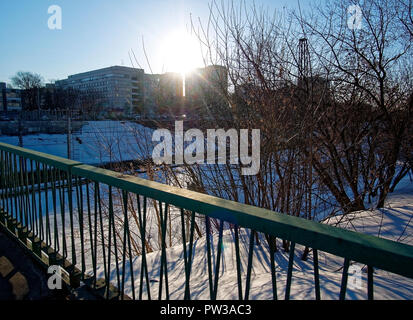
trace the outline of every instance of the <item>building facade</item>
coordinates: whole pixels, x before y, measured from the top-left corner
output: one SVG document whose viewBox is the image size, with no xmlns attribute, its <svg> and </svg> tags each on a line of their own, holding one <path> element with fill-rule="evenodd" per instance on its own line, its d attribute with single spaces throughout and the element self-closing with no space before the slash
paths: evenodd
<svg viewBox="0 0 413 320">
<path fill-rule="evenodd" d="M 0 111 L 7 112 L 20 111 L 22 108 L 21 90 L 17 89 L 7 88 L 6 83 L 2 82 L 0 82 Z"/>
<path fill-rule="evenodd" d="M 71 75 L 67 79 L 56 82 L 56 88 L 66 89 L 70 88 L 79 91 L 82 98 L 93 96 L 98 103 L 105 109 L 127 113 L 128 112 L 136 112 L 143 107 L 144 99 L 144 70 L 120 66 L 113 66 L 107 68 Z"/>
<path fill-rule="evenodd" d="M 73 89 L 80 93 L 81 98 L 93 97 L 101 106 L 103 110 L 109 110 L 127 113 L 138 113 L 150 116 L 158 113 L 173 112 L 184 112 L 183 105 L 188 109 L 195 107 L 200 109 L 206 106 L 224 104 L 225 93 L 228 88 L 228 77 L 226 67 L 213 65 L 195 70 L 184 77 L 181 73 L 170 72 L 161 74 L 145 74 L 143 69 L 115 66 L 73 75 L 64 80 L 56 81 L 56 89 Z"/>
<path fill-rule="evenodd" d="M 228 73 L 225 67 L 217 65 L 213 65 L 203 68 L 199 68 L 186 75 L 185 84 L 185 93 L 187 104 L 196 107 L 200 108 L 212 106 L 212 107 L 219 106 L 224 106 L 226 103 L 226 97 L 228 90 Z"/>
</svg>

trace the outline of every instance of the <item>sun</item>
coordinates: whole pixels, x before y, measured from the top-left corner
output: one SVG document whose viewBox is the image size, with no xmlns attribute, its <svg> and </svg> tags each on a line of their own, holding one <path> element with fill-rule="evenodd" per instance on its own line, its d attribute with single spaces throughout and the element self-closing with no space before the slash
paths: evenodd
<svg viewBox="0 0 413 320">
<path fill-rule="evenodd" d="M 162 48 L 164 60 L 164 68 L 169 72 L 178 72 L 184 75 L 196 68 L 202 66 L 202 56 L 199 41 L 195 37 L 190 35 L 188 32 L 181 30 L 177 30 L 167 34 L 162 42 Z"/>
</svg>

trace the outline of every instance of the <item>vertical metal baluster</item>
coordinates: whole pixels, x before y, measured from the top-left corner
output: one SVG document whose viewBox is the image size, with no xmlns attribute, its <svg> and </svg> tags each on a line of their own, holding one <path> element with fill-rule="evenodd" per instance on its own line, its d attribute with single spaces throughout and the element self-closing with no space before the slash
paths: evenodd
<svg viewBox="0 0 413 320">
<path fill-rule="evenodd" d="M 59 199 L 61 211 L 62 234 L 62 255 L 66 260 L 67 256 L 67 252 L 66 233 L 66 229 L 65 208 L 65 193 L 64 189 L 65 187 L 65 183 L 63 179 L 61 174 L 61 170 L 58 170 L 58 181 L 59 181 L 58 185 L 59 195 Z"/>
<path fill-rule="evenodd" d="M 9 195 L 10 181 L 10 177 L 9 158 L 9 153 L 5 153 L 5 178 L 6 176 L 5 188 L 6 192 L 5 190 L 6 205 L 5 205 L 8 217 L 11 214 L 10 209 L 9 201 L 10 197 Z"/>
<path fill-rule="evenodd" d="M 14 218 L 15 218 L 15 212 L 17 211 L 15 207 L 15 200 L 14 181 L 14 169 L 13 154 L 10 154 L 10 179 L 11 193 L 10 191 L 11 198 L 11 202 L 10 200 L 11 206 L 11 217 Z"/>
<path fill-rule="evenodd" d="M 160 279 L 158 299 L 161 300 L 162 298 L 162 286 L 163 272 L 165 277 L 165 282 L 166 300 L 169 300 L 169 296 L 168 275 L 167 265 L 166 248 L 166 235 L 167 217 L 168 205 L 166 202 L 165 206 L 165 210 L 162 210 L 162 202 L 159 202 L 160 208 L 161 231 L 161 247 L 162 251 L 161 256 Z"/>
<path fill-rule="evenodd" d="M 4 152 L 3 155 L 3 159 L 2 164 L 4 180 L 3 199 L 3 210 L 6 211 L 7 216 L 9 214 L 8 207 L 8 181 L 9 183 L 8 174 L 8 160 L 7 162 L 8 157 L 6 152 Z"/>
<path fill-rule="evenodd" d="M 112 225 L 114 252 L 115 265 L 116 269 L 117 283 L 117 287 L 119 290 L 121 286 L 120 283 L 120 273 L 119 264 L 118 251 L 116 237 L 117 237 L 115 219 L 113 205 L 113 197 L 110 197 L 109 205 L 109 209 L 111 212 L 110 216 L 112 220 Z"/>
<path fill-rule="evenodd" d="M 146 258 L 146 247 L 145 243 L 146 231 L 146 223 L 147 203 L 147 199 L 148 198 L 144 197 L 143 206 L 143 213 L 141 207 L 140 200 L 140 196 L 137 194 L 138 214 L 140 229 L 141 237 L 142 245 L 141 243 L 142 248 L 141 269 L 140 279 L 140 283 L 139 300 L 142 300 L 143 288 L 143 279 L 144 273 L 147 287 L 148 299 L 151 300 L 150 286 Z"/>
<path fill-rule="evenodd" d="M 98 206 L 97 187 L 97 183 L 95 182 L 93 195 L 94 201 L 94 248 L 95 258 L 93 266 L 94 274 L 95 275 L 94 282 L 94 287 L 96 288 L 97 275 L 97 271 L 98 249 L 98 243 L 97 245 L 98 237 Z M 105 264 L 104 263 L 104 268 L 106 268 Z M 104 269 L 105 271 L 105 275 L 106 273 L 106 269 Z"/>
<path fill-rule="evenodd" d="M 23 172 L 23 157 L 19 156 L 18 159 L 19 159 L 18 166 L 18 186 L 19 193 L 20 213 L 20 222 L 22 227 L 24 228 L 24 223 L 25 209 L 26 209 L 24 205 L 24 194 L 23 189 L 24 191 Z"/>
<path fill-rule="evenodd" d="M 288 268 L 287 277 L 287 281 L 285 295 L 285 300 L 289 300 L 290 296 L 290 292 L 292 279 L 293 265 L 294 261 L 295 243 L 296 242 L 291 242 L 290 245 L 289 261 Z"/>
<path fill-rule="evenodd" d="M 247 273 L 246 282 L 245 295 L 244 299 L 247 300 L 249 299 L 250 283 L 252 267 L 252 263 L 254 250 L 254 241 L 255 231 L 251 229 L 250 238 L 249 251 L 248 258 Z"/>
<path fill-rule="evenodd" d="M 21 156 L 19 156 L 19 160 L 18 164 L 19 170 L 18 172 L 19 176 L 19 183 L 18 181 L 19 187 L 19 196 L 21 215 L 21 221 L 20 221 L 23 228 L 25 226 L 24 221 L 26 209 L 25 205 L 25 201 L 24 195 L 25 197 L 24 189 L 25 191 L 24 187 L 23 172 L 24 174 L 23 168 L 23 164 L 24 158 Z"/>
<path fill-rule="evenodd" d="M 36 176 L 37 198 L 37 210 L 35 211 L 35 215 L 36 223 L 38 227 L 38 236 L 41 240 L 45 239 L 43 237 L 42 208 L 41 189 L 41 173 L 40 164 L 37 160 L 36 163 Z"/>
<path fill-rule="evenodd" d="M 14 206 L 13 203 L 13 179 L 12 174 L 13 176 L 12 163 L 12 156 L 13 155 L 9 154 L 9 159 L 8 163 L 9 175 L 8 174 L 9 179 L 8 183 L 9 187 L 9 197 L 8 195 L 9 202 L 8 200 L 9 206 L 8 215 L 12 217 L 13 217 Z"/>
<path fill-rule="evenodd" d="M 54 222 L 54 248 L 58 253 L 60 249 L 59 242 L 59 236 L 57 218 L 57 203 L 56 184 L 56 180 L 57 176 L 55 167 L 54 169 L 53 167 L 51 171 L 52 179 L 52 200 L 53 204 Z"/>
<path fill-rule="evenodd" d="M 317 249 L 313 249 L 313 258 L 314 272 L 315 290 L 315 294 L 316 300 L 320 300 L 321 298 L 320 290 L 319 275 L 318 256 L 318 251 Z"/>
<path fill-rule="evenodd" d="M 8 215 L 12 217 L 13 217 L 13 212 L 14 208 L 13 203 L 13 184 L 12 173 L 13 175 L 12 166 L 12 158 L 10 153 L 8 156 L 8 191 L 9 189 L 8 196 Z"/>
<path fill-rule="evenodd" d="M 163 242 L 164 258 L 163 257 L 164 264 L 165 282 L 166 300 L 169 300 L 169 291 L 168 272 L 167 259 L 166 244 L 167 224 L 168 215 L 169 205 L 168 203 L 165 203 L 164 216 L 163 223 L 164 221 L 163 238 Z"/>
<path fill-rule="evenodd" d="M 237 278 L 238 292 L 239 300 L 242 300 L 242 286 L 241 267 L 240 251 L 239 246 L 239 226 L 237 225 L 234 226 L 235 240 L 236 262 L 237 266 Z"/>
<path fill-rule="evenodd" d="M 14 169 L 14 161 L 13 163 L 14 156 L 12 153 L 10 156 L 10 187 L 11 185 L 10 195 L 11 201 L 10 199 L 11 209 L 11 216 L 14 220 L 16 217 L 16 211 L 17 213 L 15 198 L 15 188 Z"/>
<path fill-rule="evenodd" d="M 48 247 L 51 246 L 51 235 L 50 228 L 49 211 L 49 207 L 48 190 L 49 192 L 48 185 L 48 179 L 49 181 L 48 174 L 48 170 L 49 170 L 47 165 L 43 165 L 44 173 L 44 180 L 45 204 L 45 208 L 46 228 L 46 244 Z"/>
<path fill-rule="evenodd" d="M 72 264 L 75 265 L 77 264 L 77 260 L 75 244 L 74 227 L 74 221 L 73 216 L 74 212 L 73 207 L 73 195 L 72 176 L 71 172 L 66 172 L 67 179 L 68 183 L 68 190 L 67 188 L 68 195 L 69 215 L 70 222 L 71 242 L 72 260 Z"/>
<path fill-rule="evenodd" d="M 10 160 L 11 158 L 10 153 L 7 153 L 6 156 L 6 160 L 7 176 L 6 174 L 7 179 L 6 188 L 7 210 L 7 214 L 8 216 L 12 215 L 12 203 L 11 194 L 12 189 L 11 182 L 11 173 Z"/>
<path fill-rule="evenodd" d="M 27 221 L 28 231 L 32 231 L 32 223 L 31 225 L 32 218 L 31 220 L 32 214 L 32 208 L 30 198 L 29 176 L 29 172 L 30 162 L 28 159 L 26 162 L 26 170 L 25 174 L 26 184 L 26 194 L 27 216 Z"/>
<path fill-rule="evenodd" d="M 20 156 L 15 155 L 15 178 L 16 192 L 16 196 L 15 194 L 17 204 L 16 208 L 18 209 L 18 215 L 16 215 L 16 218 L 18 222 L 22 223 L 23 219 L 23 210 L 22 206 L 21 195 L 20 172 L 20 168 L 19 164 Z"/>
<path fill-rule="evenodd" d="M 122 190 L 123 209 L 124 213 L 124 219 L 123 224 L 124 228 L 123 233 L 124 231 L 123 238 L 123 242 L 122 263 L 122 275 L 121 284 L 122 282 L 121 289 L 121 300 L 124 300 L 125 277 L 125 266 L 126 260 L 127 240 L 127 234 L 129 233 L 128 226 L 128 196 L 128 192 L 124 190 Z"/>
<path fill-rule="evenodd" d="M 187 256 L 186 239 L 186 234 L 184 217 L 185 213 L 183 212 L 185 212 L 183 208 L 181 208 L 181 224 L 182 236 L 183 252 L 185 271 L 185 279 L 186 277 L 185 287 L 184 300 L 187 300 L 187 282 L 189 282 L 188 270 L 187 266 L 188 262 Z"/>
<path fill-rule="evenodd" d="M 44 234 L 43 215 L 43 208 L 41 194 L 42 196 L 41 187 L 41 167 L 39 162 L 36 163 L 37 176 L 37 180 L 38 198 L 38 218 L 37 216 L 39 223 L 39 237 L 43 242 L 44 238 Z"/>
<path fill-rule="evenodd" d="M 0 180 L 1 188 L 1 210 L 5 211 L 4 212 L 5 214 L 6 208 L 6 201 L 5 203 L 6 198 L 6 194 L 7 180 L 5 164 L 6 164 L 5 156 L 5 152 L 1 150 L 0 154 L 1 160 L 0 159 L 1 169 L 1 182 Z"/>
<path fill-rule="evenodd" d="M 113 209 L 113 199 L 112 202 L 112 207 L 111 205 L 112 211 L 112 220 L 113 238 L 113 245 L 115 252 L 115 260 L 116 272 L 116 276 L 118 283 L 118 288 L 120 288 L 120 273 L 119 264 L 118 247 L 116 239 L 117 236 L 115 218 L 115 212 Z"/>
<path fill-rule="evenodd" d="M 4 168 L 5 163 L 4 156 L 4 151 L 0 150 L 0 171 L 0 179 L 1 197 L 1 206 L 0 210 L 5 211 L 5 201 L 4 203 L 5 195 L 6 180 L 5 171 L 5 166 Z"/>
<path fill-rule="evenodd" d="M 368 300 L 373 300 L 374 298 L 374 291 L 373 276 L 374 270 L 372 266 L 368 266 L 368 282 L 367 286 L 368 290 Z"/>
<path fill-rule="evenodd" d="M 129 257 L 130 269 L 131 281 L 132 299 L 135 300 L 136 300 L 135 290 L 134 277 L 133 259 L 131 247 L 131 233 L 129 227 L 129 221 L 128 223 L 128 231 L 129 229 L 128 236 L 128 249 Z"/>
<path fill-rule="evenodd" d="M 0 199 L 1 206 L 0 210 L 4 210 L 4 191 L 5 181 L 4 162 L 4 153 L 1 149 L 0 152 L 0 185 L 1 197 L 1 201 Z"/>
<path fill-rule="evenodd" d="M 160 206 L 158 207 L 160 207 L 159 212 L 160 210 L 160 215 L 161 233 L 161 250 L 160 269 L 160 278 L 159 282 L 158 299 L 160 301 L 162 297 L 162 290 L 163 272 L 163 266 L 164 268 L 163 261 L 163 257 L 164 253 L 163 246 L 164 248 L 163 231 L 163 221 L 162 204 L 163 203 L 159 202 Z"/>
<path fill-rule="evenodd" d="M 27 167 L 27 159 L 22 160 L 24 161 L 23 163 L 24 170 L 22 174 L 22 179 L 24 187 L 24 208 L 25 206 L 24 214 L 24 218 L 25 222 L 24 226 L 29 230 L 29 213 L 28 215 L 29 207 L 28 185 L 27 172 L 28 172 Z"/>
<path fill-rule="evenodd" d="M 212 300 L 214 294 L 213 293 L 213 287 L 212 270 L 211 251 L 210 235 L 212 234 L 210 228 L 210 219 L 207 215 L 206 218 L 205 224 L 206 228 L 206 241 L 207 253 L 208 273 L 209 282 L 210 294 L 210 299 Z"/>
<path fill-rule="evenodd" d="M 14 206 L 15 210 L 13 218 L 17 220 L 15 221 L 19 221 L 20 215 L 21 215 L 21 211 L 19 210 L 18 191 L 18 175 L 17 162 L 17 158 L 16 154 L 13 154 L 13 189 Z"/>
<path fill-rule="evenodd" d="M 347 288 L 348 272 L 350 261 L 347 257 L 346 259 L 345 257 L 344 262 L 342 278 L 340 293 L 339 299 L 341 300 L 345 300 L 346 290 Z"/>
<path fill-rule="evenodd" d="M 104 230 L 102 214 L 101 202 L 100 189 L 100 185 L 97 181 L 95 184 L 95 189 L 97 204 L 99 215 L 100 226 L 101 240 L 102 251 L 105 279 L 105 283 L 107 286 L 109 279 L 109 272 L 106 265 L 106 254 L 105 249 L 106 251 L 105 245 L 104 234 Z"/>
<path fill-rule="evenodd" d="M 111 210 L 109 209 L 109 224 L 108 230 L 109 234 L 108 239 L 108 249 L 107 260 L 108 260 L 107 264 L 107 268 L 108 278 L 106 284 L 107 285 L 106 290 L 107 294 L 107 298 L 109 298 L 110 280 L 110 276 L 111 264 L 110 266 L 111 258 L 111 235 L 112 229 L 111 225 L 112 223 L 111 214 Z M 109 208 L 110 208 L 111 207 L 112 195 L 112 188 L 113 187 L 109 186 Z"/>
<path fill-rule="evenodd" d="M 274 257 L 276 249 L 275 247 L 276 245 L 274 236 L 270 236 L 269 238 L 270 244 L 269 243 L 270 250 L 271 270 L 272 287 L 273 293 L 273 300 L 278 300 L 277 291 L 276 277 L 275 264 L 275 259 Z"/>
<path fill-rule="evenodd" d="M 88 179 L 85 182 L 86 193 L 87 203 L 88 221 L 89 237 L 91 254 L 93 270 L 94 280 L 93 280 L 95 284 L 96 279 L 96 256 L 95 258 L 96 253 L 94 250 L 93 232 L 92 230 L 93 226 L 91 217 L 91 213 L 90 194 L 89 187 L 90 183 Z M 95 218 L 96 216 L 96 210 L 95 212 Z"/>
<path fill-rule="evenodd" d="M 7 215 L 11 214 L 10 213 L 9 208 L 9 176 L 8 157 L 8 153 L 4 152 L 4 161 L 3 165 L 4 171 L 4 180 L 5 178 L 4 185 L 4 201 L 3 210 L 6 211 Z"/>
<path fill-rule="evenodd" d="M 192 253 L 193 249 L 194 233 L 195 217 L 195 213 L 193 210 L 191 217 L 190 237 L 189 246 L 189 251 L 187 259 L 187 266 L 186 264 L 187 272 L 188 277 L 187 275 L 185 290 L 185 295 L 186 299 L 190 300 L 190 278 L 192 266 Z"/>
<path fill-rule="evenodd" d="M 16 181 L 15 177 L 16 173 L 15 166 L 15 154 L 12 154 L 12 163 L 11 161 L 12 167 L 12 190 L 13 206 L 13 210 L 12 217 L 17 220 L 18 218 L 17 214 L 18 214 L 17 202 L 16 195 L 17 197 L 16 188 Z"/>
<path fill-rule="evenodd" d="M 217 298 L 218 287 L 219 277 L 220 262 L 221 260 L 222 247 L 223 233 L 224 221 L 222 220 L 220 224 L 219 233 L 218 245 L 217 252 L 217 256 L 215 272 L 214 286 L 213 299 L 211 300 L 216 300 Z"/>
<path fill-rule="evenodd" d="M 126 253 L 126 240 L 128 243 L 128 252 L 129 256 L 130 272 L 131 281 L 132 299 L 135 300 L 134 274 L 133 273 L 133 262 L 131 250 L 131 243 L 130 239 L 131 237 L 129 225 L 128 210 L 127 212 L 128 204 L 128 193 L 127 191 L 123 191 L 124 197 L 125 219 L 124 224 L 124 257 Z M 122 300 L 124 297 L 124 288 L 125 261 L 125 259 L 123 263 L 123 267 L 122 276 L 123 274 L 122 283 Z"/>
<path fill-rule="evenodd" d="M 32 204 L 32 222 L 33 238 L 38 235 L 38 229 L 36 216 L 37 208 L 36 202 L 35 185 L 35 169 L 36 171 L 35 164 L 35 163 L 32 159 L 31 161 L 31 180 L 32 188 L 31 192 Z"/>
<path fill-rule="evenodd" d="M 74 177 L 75 183 L 78 212 L 79 230 L 80 231 L 81 261 L 82 280 L 84 280 L 85 266 L 84 244 L 84 234 L 83 201 L 83 195 L 81 179 L 80 177 Z"/>
</svg>

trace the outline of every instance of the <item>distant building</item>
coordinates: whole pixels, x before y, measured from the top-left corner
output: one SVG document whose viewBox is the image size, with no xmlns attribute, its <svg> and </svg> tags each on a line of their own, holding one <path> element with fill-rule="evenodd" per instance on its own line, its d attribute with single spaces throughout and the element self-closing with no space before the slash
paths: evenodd
<svg viewBox="0 0 413 320">
<path fill-rule="evenodd" d="M 213 65 L 203 68 L 199 68 L 188 74 L 185 80 L 185 93 L 187 104 L 196 108 L 222 106 L 226 105 L 226 97 L 228 90 L 228 72 L 225 67 L 217 65 Z"/>
<path fill-rule="evenodd" d="M 187 76 L 185 82 L 182 74 L 171 72 L 160 74 L 145 74 L 143 69 L 115 66 L 68 76 L 66 80 L 56 81 L 56 88 L 65 89 L 71 88 L 79 91 L 85 97 L 94 95 L 104 109 L 125 112 L 129 110 L 138 113 L 143 113 L 149 115 L 168 110 L 175 110 L 181 106 L 184 100 L 188 108 L 195 106 L 201 107 L 224 103 L 224 96 L 228 86 L 228 79 L 226 67 L 214 66 L 196 69 Z"/>
<path fill-rule="evenodd" d="M 65 89 L 70 88 L 78 90 L 84 96 L 93 95 L 99 98 L 99 103 L 106 109 L 125 112 L 134 110 L 137 111 L 143 107 L 144 99 L 144 70 L 120 66 L 113 66 L 107 68 L 71 75 L 65 80 L 56 81 L 56 87 Z"/>
<path fill-rule="evenodd" d="M 144 74 L 144 113 L 147 115 L 152 115 L 155 113 L 159 113 L 172 112 L 176 111 L 177 107 L 181 105 L 183 98 L 183 76 L 179 73 L 170 72 L 162 74 Z"/>
<path fill-rule="evenodd" d="M 17 89 L 7 88 L 7 87 L 6 83 L 2 82 L 0 82 L 0 111 L 8 112 L 9 111 L 20 111 L 22 108 L 21 90 Z"/>
<path fill-rule="evenodd" d="M 228 90 L 228 76 L 227 69 L 222 66 L 213 65 L 202 68 L 198 68 L 186 74 L 185 77 L 180 73 L 170 72 L 162 74 L 144 74 L 144 102 L 146 111 L 149 114 L 156 110 L 160 112 L 191 112 L 196 113 L 200 111 L 219 106 L 227 106 L 225 97 Z"/>
</svg>

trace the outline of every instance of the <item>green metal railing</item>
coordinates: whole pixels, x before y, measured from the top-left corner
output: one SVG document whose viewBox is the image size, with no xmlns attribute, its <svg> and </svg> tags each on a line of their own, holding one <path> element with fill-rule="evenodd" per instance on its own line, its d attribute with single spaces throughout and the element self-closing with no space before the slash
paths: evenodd
<svg viewBox="0 0 413 320">
<path fill-rule="evenodd" d="M 230 228 L 233 232 L 234 237 L 238 298 L 247 300 L 250 296 L 254 246 L 258 233 L 265 235 L 269 245 L 268 255 L 270 263 L 273 298 L 278 299 L 275 254 L 276 250 L 275 239 L 290 240 L 288 267 L 284 298 L 290 299 L 296 244 L 312 248 L 314 289 L 316 300 L 321 298 L 318 252 L 324 252 L 344 258 L 339 296 L 343 300 L 346 294 L 350 261 L 367 264 L 367 298 L 373 299 L 374 269 L 380 269 L 413 279 L 413 247 L 408 245 L 342 229 L 199 193 L 94 167 L 77 162 L 6 144 L 0 142 L 0 224 L 33 252 L 44 265 L 60 265 L 68 273 L 64 280 L 73 286 L 78 286 L 81 280 L 109 299 L 126 299 L 125 287 L 131 287 L 130 299 L 170 298 L 168 273 L 167 248 L 176 245 L 172 238 L 178 239 L 182 249 L 185 283 L 182 289 L 182 298 L 191 300 L 191 276 L 195 238 L 205 237 L 208 291 L 210 300 L 218 297 L 224 231 Z M 242 276 L 240 250 L 240 228 L 246 228 L 249 237 L 246 275 Z M 157 251 L 160 255 L 160 263 L 156 281 L 149 272 L 148 251 Z M 149 245 L 154 237 L 149 227 L 149 215 L 157 217 L 157 247 Z M 213 232 L 218 238 L 217 245 L 210 239 Z M 158 285 L 155 293 L 152 284 L 155 280 Z M 172 221 L 171 212 L 180 218 Z M 136 276 L 136 266 L 140 272 Z"/>
</svg>

